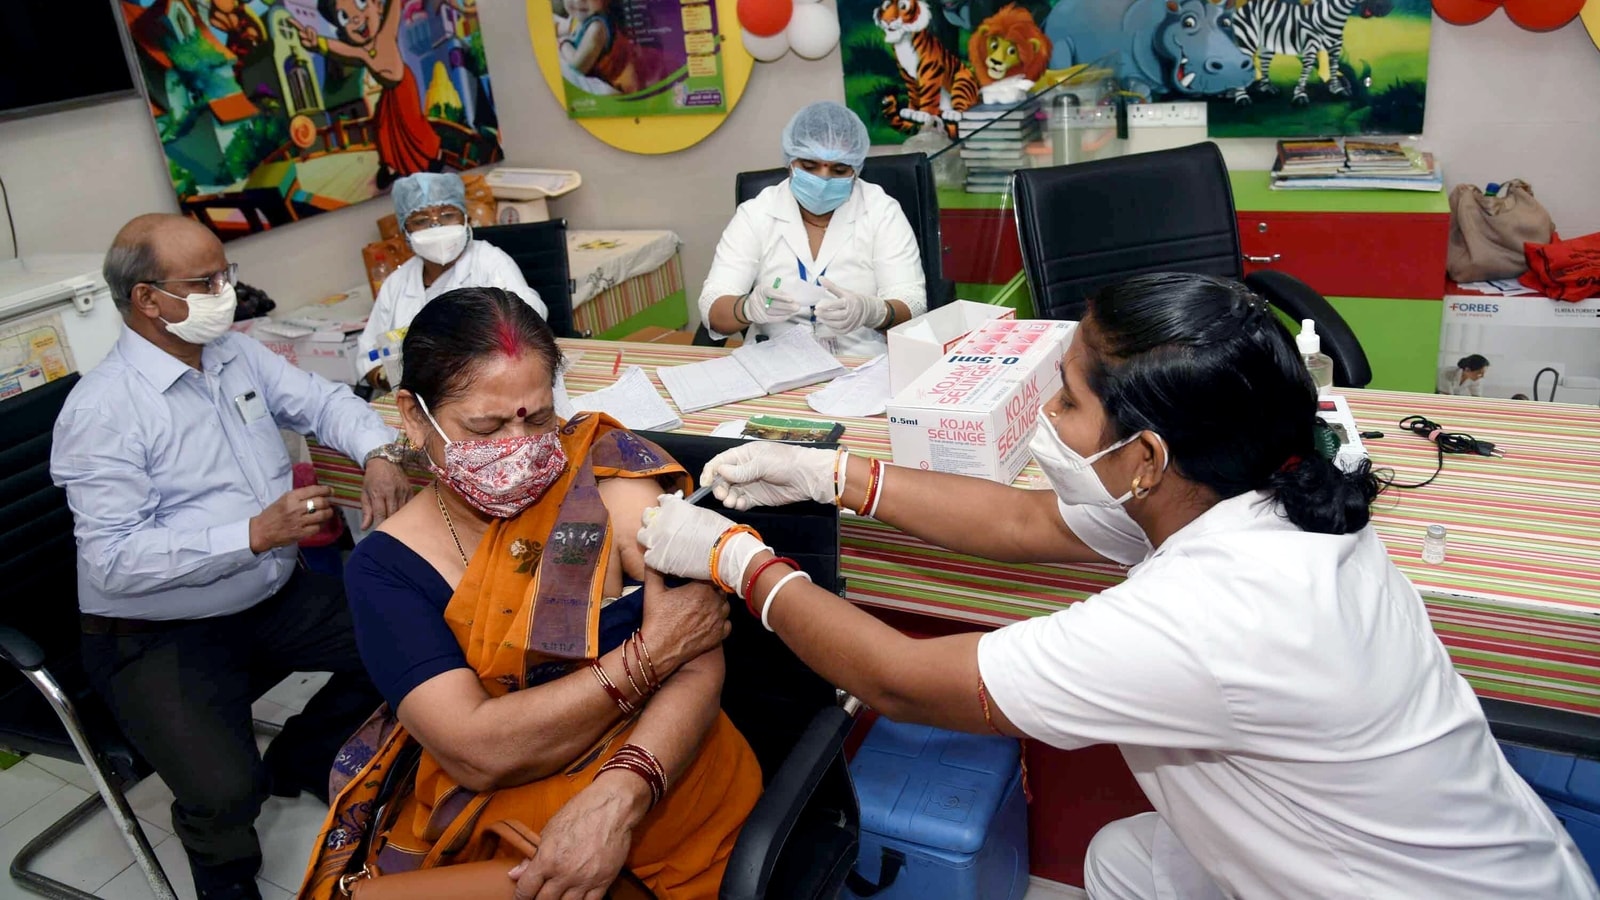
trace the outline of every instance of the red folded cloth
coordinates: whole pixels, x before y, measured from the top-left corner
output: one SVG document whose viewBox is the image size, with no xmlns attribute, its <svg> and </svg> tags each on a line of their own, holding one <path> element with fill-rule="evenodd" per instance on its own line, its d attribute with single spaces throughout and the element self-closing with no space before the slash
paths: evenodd
<svg viewBox="0 0 1600 900">
<path fill-rule="evenodd" d="M 317 533 L 299 542 L 299 546 L 307 548 L 315 548 L 327 546 L 337 541 L 343 533 L 344 527 L 343 518 L 336 509 L 335 514 L 321 528 Z M 295 463 L 292 467 L 293 487 L 297 488 L 315 485 L 318 481 L 314 468 L 310 463 Z"/>
<path fill-rule="evenodd" d="M 1520 278 L 1520 283 L 1551 298 L 1573 302 L 1600 295 L 1600 232 L 1568 240 L 1559 240 L 1546 244 L 1527 243 L 1523 247 L 1529 270 Z"/>
</svg>

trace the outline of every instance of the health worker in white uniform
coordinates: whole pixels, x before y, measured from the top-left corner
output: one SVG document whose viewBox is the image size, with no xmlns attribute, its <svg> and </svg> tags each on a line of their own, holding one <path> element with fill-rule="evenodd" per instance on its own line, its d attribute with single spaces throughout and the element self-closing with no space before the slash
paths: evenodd
<svg viewBox="0 0 1600 900">
<path fill-rule="evenodd" d="M 1391 561 L 1368 518 L 1382 485 L 1367 466 L 1344 473 L 1315 450 L 1316 392 L 1291 338 L 1263 301 L 1236 283 L 1188 273 L 1140 276 L 1095 294 L 1061 362 L 1064 388 L 1042 406 L 1030 447 L 1054 491 L 1028 491 L 966 477 L 875 464 L 863 455 L 756 441 L 711 460 L 702 476 L 729 507 L 835 500 L 950 550 L 1013 562 L 1133 562 L 1126 581 L 1056 613 L 993 631 L 923 640 L 911 639 L 808 581 L 717 512 L 665 495 L 640 534 L 652 569 L 727 584 L 813 669 L 891 719 L 978 733 L 993 731 L 1067 748 L 1116 743 L 1156 811 L 1107 825 L 1092 841 L 1085 864 L 1087 892 L 1096 900 L 1167 898 L 1595 898 L 1596 881 L 1560 823 L 1504 758 L 1475 696 L 1434 633 L 1419 593 Z"/>
<path fill-rule="evenodd" d="M 388 331 L 407 327 L 424 305 L 448 291 L 462 287 L 498 287 L 518 295 L 547 320 L 548 309 L 535 290 L 528 285 L 515 261 L 501 249 L 471 237 L 464 182 L 454 173 L 418 173 L 395 181 L 391 192 L 397 216 L 414 255 L 383 280 L 367 325 L 358 341 L 362 358 L 366 360 Z M 382 377 L 381 366 L 368 371 L 368 380 L 377 383 Z"/>
<path fill-rule="evenodd" d="M 915 236 L 901 206 L 881 188 L 858 177 L 869 146 L 867 129 L 857 116 L 841 104 L 818 101 L 797 111 L 782 133 L 781 146 L 792 175 L 740 205 L 721 238 L 698 302 L 701 318 L 715 339 L 745 333 L 748 341 L 761 334 L 772 338 L 792 328 L 807 328 L 836 354 L 872 356 L 886 352 L 886 330 L 926 311 L 925 279 Z"/>
</svg>

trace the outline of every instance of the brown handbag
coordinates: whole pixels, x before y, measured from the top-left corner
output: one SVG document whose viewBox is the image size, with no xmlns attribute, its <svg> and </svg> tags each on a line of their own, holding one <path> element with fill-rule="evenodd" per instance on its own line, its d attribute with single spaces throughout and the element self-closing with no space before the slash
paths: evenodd
<svg viewBox="0 0 1600 900">
<path fill-rule="evenodd" d="M 1549 214 L 1534 196 L 1531 187 L 1521 180 L 1511 180 L 1503 185 L 1495 197 L 1486 196 L 1476 185 L 1458 184 L 1450 193 L 1451 223 L 1446 270 L 1452 280 L 1461 283 L 1519 277 L 1527 268 L 1524 245 L 1550 243 L 1555 227 Z"/>
</svg>

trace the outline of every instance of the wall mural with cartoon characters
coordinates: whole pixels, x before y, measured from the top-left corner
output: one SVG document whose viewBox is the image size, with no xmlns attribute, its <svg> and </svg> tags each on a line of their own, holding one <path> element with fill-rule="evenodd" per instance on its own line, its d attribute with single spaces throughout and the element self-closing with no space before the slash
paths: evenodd
<svg viewBox="0 0 1600 900">
<path fill-rule="evenodd" d="M 1210 134 L 1218 137 L 1420 133 L 1423 122 L 1432 0 L 943 0 L 838 0 L 847 101 L 868 124 L 874 143 L 897 144 L 926 127 L 942 128 L 954 137 L 963 111 L 984 104 L 1006 102 L 1051 72 L 1090 62 L 1112 65 L 1125 91 L 1142 100 L 1207 100 Z"/>
<path fill-rule="evenodd" d="M 308 216 L 366 200 L 386 190 L 395 178 L 423 171 L 463 170 L 501 159 L 498 129 L 475 0 L 120 0 L 122 9 L 182 211 L 208 226 L 224 240 L 286 225 Z"/>
</svg>

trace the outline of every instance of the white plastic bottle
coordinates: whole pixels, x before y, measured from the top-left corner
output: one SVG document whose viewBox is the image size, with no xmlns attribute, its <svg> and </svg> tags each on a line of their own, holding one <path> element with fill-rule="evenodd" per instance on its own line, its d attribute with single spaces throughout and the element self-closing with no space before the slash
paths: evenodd
<svg viewBox="0 0 1600 900">
<path fill-rule="evenodd" d="M 1333 363 L 1332 358 L 1320 352 L 1320 336 L 1317 332 L 1314 321 L 1310 319 L 1302 319 L 1300 332 L 1296 339 L 1296 343 L 1319 394 L 1325 394 L 1331 389 L 1333 381 Z"/>
</svg>

